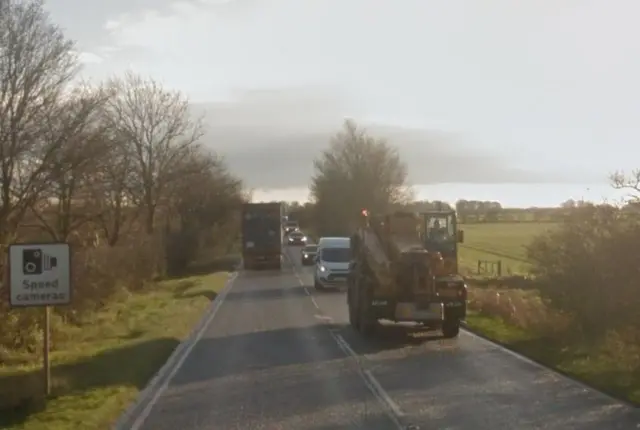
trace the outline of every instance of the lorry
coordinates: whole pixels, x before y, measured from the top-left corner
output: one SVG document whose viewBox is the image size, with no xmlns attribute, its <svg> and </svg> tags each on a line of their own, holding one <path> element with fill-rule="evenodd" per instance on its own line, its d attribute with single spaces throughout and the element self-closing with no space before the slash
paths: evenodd
<svg viewBox="0 0 640 430">
<path fill-rule="evenodd" d="M 280 270 L 283 241 L 281 230 L 281 225 L 283 213 L 283 205 L 278 202 L 270 203 L 243 203 L 241 228 L 242 234 L 242 253 L 245 270 L 270 269 Z"/>
<path fill-rule="evenodd" d="M 421 213 L 397 212 L 387 215 L 370 215 L 364 210 L 360 225 L 351 237 L 351 255 L 350 272 L 347 285 L 347 301 L 350 325 L 364 335 L 372 334 L 379 320 L 417 323 L 429 329 L 441 330 L 445 339 L 458 336 L 461 321 L 466 317 L 467 288 L 464 278 L 458 274 L 458 244 L 463 242 L 463 231 L 457 230 L 456 212 L 447 210 Z"/>
</svg>

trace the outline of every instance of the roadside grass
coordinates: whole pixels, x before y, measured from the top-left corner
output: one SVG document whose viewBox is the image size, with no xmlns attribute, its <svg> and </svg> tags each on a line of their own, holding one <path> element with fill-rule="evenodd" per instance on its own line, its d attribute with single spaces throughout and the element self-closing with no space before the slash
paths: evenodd
<svg viewBox="0 0 640 430">
<path fill-rule="evenodd" d="M 637 341 L 639 333 L 611 333 L 601 340 L 586 339 L 572 329 L 571 321 L 568 317 L 549 310 L 542 302 L 535 291 L 482 289 L 472 289 L 470 291 L 470 310 L 467 320 L 467 325 L 470 330 L 566 375 L 582 381 L 595 388 L 621 399 L 640 404 L 640 345 Z"/>
<path fill-rule="evenodd" d="M 180 342 L 187 337 L 207 307 L 228 280 L 228 272 L 218 272 L 161 281 L 151 284 L 142 292 L 123 296 L 92 316 L 80 327 L 74 327 L 55 321 L 53 339 L 56 347 L 52 355 L 52 397 L 45 402 L 42 395 L 43 385 L 40 363 L 33 363 L 0 367 L 0 407 L 12 403 L 13 408 L 0 411 L 0 428 L 11 430 L 31 430 L 104 429 L 109 427 L 135 398 Z"/>
<path fill-rule="evenodd" d="M 529 270 L 526 253 L 526 246 L 538 235 L 554 227 L 556 224 L 545 222 L 538 223 L 532 222 L 515 223 L 503 222 L 491 223 L 465 224 L 461 226 L 465 233 L 465 242 L 461 244 L 459 253 L 460 265 L 464 273 L 477 275 L 477 268 L 478 260 L 502 261 L 502 275 L 517 274 L 526 274 Z"/>
</svg>

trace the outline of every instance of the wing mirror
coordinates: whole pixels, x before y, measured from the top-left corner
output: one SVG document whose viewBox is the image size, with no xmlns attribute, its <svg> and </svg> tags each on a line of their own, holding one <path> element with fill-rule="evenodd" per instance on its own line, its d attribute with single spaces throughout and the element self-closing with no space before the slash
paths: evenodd
<svg viewBox="0 0 640 430">
<path fill-rule="evenodd" d="M 458 239 L 458 243 L 464 243 L 464 231 L 462 230 L 458 230 L 457 239 Z"/>
</svg>

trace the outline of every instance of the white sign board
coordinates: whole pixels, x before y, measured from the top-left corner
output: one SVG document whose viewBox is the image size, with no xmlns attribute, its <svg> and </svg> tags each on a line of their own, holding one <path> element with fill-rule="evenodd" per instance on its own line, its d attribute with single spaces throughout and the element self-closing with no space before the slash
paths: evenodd
<svg viewBox="0 0 640 430">
<path fill-rule="evenodd" d="M 9 272 L 10 304 L 14 307 L 51 306 L 70 304 L 71 299 L 71 273 L 70 248 L 68 243 L 48 243 L 44 244 L 10 244 L 9 249 Z"/>
</svg>

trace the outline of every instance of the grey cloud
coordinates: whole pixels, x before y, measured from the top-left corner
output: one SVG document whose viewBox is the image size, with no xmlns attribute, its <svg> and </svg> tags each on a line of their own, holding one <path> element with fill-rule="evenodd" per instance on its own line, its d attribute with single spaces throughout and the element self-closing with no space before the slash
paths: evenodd
<svg viewBox="0 0 640 430">
<path fill-rule="evenodd" d="M 332 135 L 339 130 L 345 117 L 357 118 L 361 115 L 355 107 L 349 105 L 339 91 L 318 88 L 255 91 L 237 94 L 235 101 L 226 103 L 196 104 L 193 109 L 198 113 L 206 112 L 205 121 L 208 130 L 206 138 L 207 144 L 224 156 L 233 170 L 247 181 L 247 186 L 261 188 L 306 187 L 313 172 L 313 159 L 326 147 Z M 561 174 L 543 174 L 510 167 L 500 154 L 477 153 L 470 147 L 445 133 L 380 124 L 361 124 L 374 136 L 386 138 L 398 148 L 410 171 L 410 181 L 414 184 L 425 184 L 451 182 L 481 183 L 546 182 L 563 181 Z"/>
</svg>

